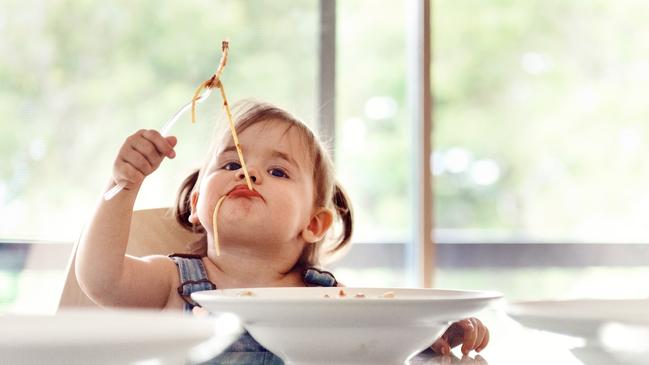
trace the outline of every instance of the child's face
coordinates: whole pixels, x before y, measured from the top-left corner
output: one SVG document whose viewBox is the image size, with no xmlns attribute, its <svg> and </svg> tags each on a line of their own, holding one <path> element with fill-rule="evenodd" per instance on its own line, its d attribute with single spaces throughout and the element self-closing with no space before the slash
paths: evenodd
<svg viewBox="0 0 649 365">
<path fill-rule="evenodd" d="M 197 217 L 208 233 L 211 251 L 214 235 L 212 224 L 212 214 L 220 197 L 227 195 L 220 208 L 218 215 L 219 239 L 221 243 L 221 250 L 236 249 L 236 247 L 227 248 L 228 242 L 254 245 L 255 249 L 279 252 L 293 256 L 301 252 L 304 244 L 302 232 L 310 224 L 312 216 L 316 210 L 314 206 L 314 190 L 312 165 L 298 130 L 285 122 L 272 120 L 259 122 L 249 127 L 239 134 L 243 155 L 257 195 L 250 194 L 247 188 L 240 190 L 246 183 L 239 159 L 231 137 L 224 144 L 219 150 L 208 167 L 201 184 L 196 207 Z"/>
</svg>

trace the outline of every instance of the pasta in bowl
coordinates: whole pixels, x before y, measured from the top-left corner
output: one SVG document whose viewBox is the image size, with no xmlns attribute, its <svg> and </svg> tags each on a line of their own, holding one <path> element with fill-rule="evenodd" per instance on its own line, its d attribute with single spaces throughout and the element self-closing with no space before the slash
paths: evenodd
<svg viewBox="0 0 649 365">
<path fill-rule="evenodd" d="M 250 288 L 215 290 L 192 293 L 192 298 L 212 313 L 233 313 L 239 317 L 244 327 L 258 342 L 281 358 L 287 364 L 346 364 L 402 364 L 434 342 L 453 321 L 468 317 L 485 308 L 503 295 L 496 292 L 429 289 L 375 288 L 308 287 L 304 288 Z"/>
</svg>

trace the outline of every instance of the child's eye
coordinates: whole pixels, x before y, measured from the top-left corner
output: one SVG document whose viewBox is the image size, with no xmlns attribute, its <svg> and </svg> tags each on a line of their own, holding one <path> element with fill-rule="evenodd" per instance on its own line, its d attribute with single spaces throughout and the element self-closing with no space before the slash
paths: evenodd
<svg viewBox="0 0 649 365">
<path fill-rule="evenodd" d="M 241 168 L 241 165 L 237 162 L 227 162 L 223 167 L 223 169 L 231 171 L 233 171 L 237 170 Z"/>
<path fill-rule="evenodd" d="M 287 178 L 289 177 L 285 171 L 283 169 L 279 168 L 273 168 L 268 171 L 271 175 L 276 177 Z"/>
</svg>

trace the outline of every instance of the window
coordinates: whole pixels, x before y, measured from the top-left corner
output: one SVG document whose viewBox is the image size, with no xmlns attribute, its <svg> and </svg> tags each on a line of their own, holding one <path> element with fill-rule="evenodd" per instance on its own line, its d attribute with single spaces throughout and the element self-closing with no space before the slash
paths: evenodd
<svg viewBox="0 0 649 365">
<path fill-rule="evenodd" d="M 644 39 L 649 31 L 645 21 L 649 6 L 635 1 L 576 1 L 477 2 L 434 0 L 433 21 L 435 124 L 433 166 L 435 190 L 436 242 L 513 245 L 461 251 L 468 255 L 483 253 L 483 263 L 470 266 L 441 267 L 436 283 L 451 287 L 493 287 L 504 291 L 512 298 L 551 296 L 647 295 L 649 271 L 638 256 L 646 258 L 649 169 L 647 163 L 649 128 L 646 120 L 649 110 L 645 101 L 649 55 Z M 511 263 L 495 267 L 486 262 L 499 262 L 497 253 L 506 256 Z M 617 261 L 626 254 L 628 265 Z M 525 252 L 535 252 L 537 257 L 525 257 Z M 530 281 L 535 281 L 535 289 L 528 291 Z M 538 249 L 538 244 L 556 245 Z"/>
<path fill-rule="evenodd" d="M 354 246 L 348 257 L 336 265 L 336 273 L 346 285 L 402 286 L 407 284 L 410 271 L 405 254 L 412 228 L 410 193 L 409 188 L 412 173 L 410 139 L 410 114 L 407 103 L 406 45 L 407 23 L 406 5 L 401 2 L 382 2 L 380 7 L 372 0 L 337 1 L 337 81 L 336 95 L 337 111 L 336 164 L 338 177 L 348 191 L 354 204 L 355 221 Z"/>
</svg>

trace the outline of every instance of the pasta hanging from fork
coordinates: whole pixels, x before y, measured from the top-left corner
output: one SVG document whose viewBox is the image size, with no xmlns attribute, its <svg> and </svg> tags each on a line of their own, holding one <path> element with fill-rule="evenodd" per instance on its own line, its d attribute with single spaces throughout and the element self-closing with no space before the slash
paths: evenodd
<svg viewBox="0 0 649 365">
<path fill-rule="evenodd" d="M 220 92 L 223 101 L 223 105 L 227 116 L 233 140 L 244 174 L 247 186 L 250 190 L 254 190 L 251 181 L 245 162 L 234 123 L 225 92 L 223 84 L 220 79 L 222 73 L 227 61 L 229 49 L 229 41 L 222 41 L 222 50 L 223 54 L 216 72 L 207 80 L 202 82 L 197 88 L 192 99 L 192 123 L 195 123 L 196 117 L 195 108 L 196 110 L 196 103 L 201 97 L 201 92 L 205 89 L 219 88 Z M 220 256 L 220 250 L 218 234 L 218 226 L 217 222 L 219 209 L 226 196 L 224 195 L 218 200 L 213 213 L 213 220 L 214 242 L 216 255 Z"/>
<path fill-rule="evenodd" d="M 195 123 L 196 117 L 195 109 L 197 100 L 200 99 L 201 91 L 205 88 L 218 88 L 220 91 L 224 107 L 228 120 L 235 147 L 243 169 L 247 185 L 250 190 L 254 190 L 251 181 L 243 156 L 237 133 L 235 127 L 223 85 L 220 78 L 224 68 L 227 63 L 229 48 L 229 41 L 222 41 L 222 50 L 223 54 L 216 72 L 207 80 L 202 82 L 197 88 L 192 99 L 192 123 Z"/>
</svg>

